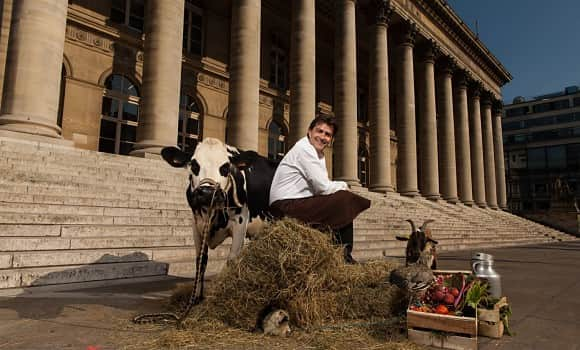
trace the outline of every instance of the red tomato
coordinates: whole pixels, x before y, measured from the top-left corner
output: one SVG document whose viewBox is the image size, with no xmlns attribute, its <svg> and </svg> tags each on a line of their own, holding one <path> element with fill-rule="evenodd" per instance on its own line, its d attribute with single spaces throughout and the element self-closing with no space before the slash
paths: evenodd
<svg viewBox="0 0 580 350">
<path fill-rule="evenodd" d="M 440 304 L 435 308 L 435 312 L 438 314 L 448 314 L 449 312 L 448 308 L 444 305 Z"/>
<path fill-rule="evenodd" d="M 451 294 L 455 297 L 457 297 L 459 294 L 459 290 L 456 288 L 452 288 L 450 291 Z"/>
</svg>

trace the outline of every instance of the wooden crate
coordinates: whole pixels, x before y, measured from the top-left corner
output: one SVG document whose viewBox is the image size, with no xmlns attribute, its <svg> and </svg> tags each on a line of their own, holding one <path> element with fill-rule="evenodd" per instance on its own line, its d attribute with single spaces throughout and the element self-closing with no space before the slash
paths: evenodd
<svg viewBox="0 0 580 350">
<path fill-rule="evenodd" d="M 478 323 L 477 317 L 468 317 L 422 312 L 407 309 L 407 328 L 409 341 L 419 344 L 445 349 L 464 350 L 477 350 L 477 345 Z M 434 274 L 471 273 L 470 271 L 458 271 L 434 270 Z"/>
<path fill-rule="evenodd" d="M 504 325 L 500 317 L 500 309 L 503 307 L 508 305 L 507 298 L 503 296 L 494 306 L 494 308 L 490 310 L 486 309 L 478 309 L 478 335 L 494 338 L 502 338 L 504 331 Z"/>
<path fill-rule="evenodd" d="M 438 314 L 407 310 L 407 322 L 408 336 L 409 340 L 418 344 L 426 345 L 446 349 L 477 349 L 477 339 L 478 327 L 477 317 L 467 317 Z"/>
</svg>

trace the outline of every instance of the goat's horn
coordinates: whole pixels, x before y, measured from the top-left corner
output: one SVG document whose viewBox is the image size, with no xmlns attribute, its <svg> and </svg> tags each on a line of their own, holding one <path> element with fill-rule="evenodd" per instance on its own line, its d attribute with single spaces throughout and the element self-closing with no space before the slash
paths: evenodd
<svg viewBox="0 0 580 350">
<path fill-rule="evenodd" d="M 429 219 L 425 221 L 422 225 L 420 229 L 423 233 L 425 231 L 429 223 L 436 221 L 432 219 Z"/>
<path fill-rule="evenodd" d="M 405 220 L 408 222 L 409 222 L 412 228 L 412 232 L 416 232 L 417 230 L 416 231 L 416 226 L 414 222 L 410 219 Z"/>
</svg>

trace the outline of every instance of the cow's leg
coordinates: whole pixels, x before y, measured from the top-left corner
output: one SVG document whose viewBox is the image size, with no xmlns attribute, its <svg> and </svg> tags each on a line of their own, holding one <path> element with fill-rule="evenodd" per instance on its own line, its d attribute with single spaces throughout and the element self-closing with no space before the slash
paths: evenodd
<svg viewBox="0 0 580 350">
<path fill-rule="evenodd" d="M 230 230 L 226 227 L 227 228 L 220 229 L 215 232 L 210 236 L 208 240 L 208 244 L 209 248 L 213 250 L 214 249 L 222 243 L 225 239 L 231 235 Z"/>
<path fill-rule="evenodd" d="M 194 214 L 192 229 L 194 244 L 195 250 L 195 254 L 196 258 L 200 256 L 201 255 L 202 241 L 201 233 L 203 228 L 203 218 L 199 217 L 198 216 Z"/>
<path fill-rule="evenodd" d="M 233 220 L 238 220 L 232 224 L 232 245 L 228 257 L 228 261 L 235 259 L 239 254 L 243 245 L 247 229 L 249 218 L 249 211 L 247 207 L 243 207 L 240 215 L 235 216 Z"/>
</svg>

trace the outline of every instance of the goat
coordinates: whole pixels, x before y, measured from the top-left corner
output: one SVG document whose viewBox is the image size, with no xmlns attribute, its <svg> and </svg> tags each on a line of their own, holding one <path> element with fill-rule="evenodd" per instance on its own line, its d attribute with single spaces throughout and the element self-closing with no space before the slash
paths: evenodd
<svg viewBox="0 0 580 350">
<path fill-rule="evenodd" d="M 411 218 L 407 220 L 411 225 L 412 231 L 410 236 L 396 236 L 397 240 L 407 241 L 405 256 L 406 256 L 405 266 L 393 270 L 390 275 L 390 283 L 394 284 L 410 293 L 417 293 L 426 290 L 435 280 L 432 269 L 436 269 L 436 255 L 435 246 L 439 243 L 431 237 L 431 232 L 426 226 L 435 220 L 426 220 L 418 230 Z"/>
<path fill-rule="evenodd" d="M 396 236 L 396 239 L 402 241 L 407 241 L 405 256 L 406 258 L 405 265 L 407 266 L 411 264 L 420 263 L 432 269 L 436 269 L 437 265 L 436 246 L 438 242 L 432 238 L 431 229 L 427 228 L 428 224 L 434 221 L 433 219 L 429 219 L 424 222 L 419 229 L 417 229 L 415 223 L 410 219 L 405 220 L 410 223 L 412 231 L 409 236 Z"/>
</svg>

